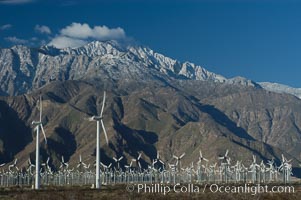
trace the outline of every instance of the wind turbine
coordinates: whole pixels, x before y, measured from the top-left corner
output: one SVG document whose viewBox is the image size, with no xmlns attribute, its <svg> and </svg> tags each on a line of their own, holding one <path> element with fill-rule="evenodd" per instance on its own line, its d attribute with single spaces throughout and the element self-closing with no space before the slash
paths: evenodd
<svg viewBox="0 0 301 200">
<path fill-rule="evenodd" d="M 60 163 L 61 161 L 61 164 L 59 168 L 63 168 L 63 171 L 67 170 L 69 166 L 69 164 L 68 163 L 64 161 L 64 157 L 62 155 L 61 159 Z"/>
<path fill-rule="evenodd" d="M 139 153 L 139 154 L 136 160 L 139 167 L 140 172 L 142 168 L 141 165 L 140 161 L 142 154 L 142 153 Z"/>
<path fill-rule="evenodd" d="M 228 163 L 228 161 L 230 158 L 229 159 L 228 154 L 229 152 L 227 148 L 225 155 L 223 156 L 218 157 L 218 159 L 224 161 L 226 163 Z"/>
<path fill-rule="evenodd" d="M 118 159 L 114 157 L 113 156 L 113 160 L 117 163 L 117 168 L 119 171 L 120 167 L 120 162 L 123 158 L 123 156 L 119 157 Z"/>
<path fill-rule="evenodd" d="M 50 157 L 48 157 L 46 161 L 47 162 L 45 162 L 41 164 L 44 168 L 44 172 L 51 172 L 51 167 L 49 165 Z"/>
<path fill-rule="evenodd" d="M 103 101 L 100 115 L 95 115 L 89 118 L 89 121 L 96 121 L 97 125 L 96 145 L 96 181 L 95 188 L 98 189 L 100 188 L 100 138 L 99 134 L 100 135 L 99 131 L 100 127 L 99 122 L 101 122 L 102 128 L 103 129 L 106 141 L 107 145 L 108 144 L 108 140 L 106 131 L 104 126 L 103 119 L 103 112 L 105 104 L 106 93 L 104 91 Z"/>
<path fill-rule="evenodd" d="M 160 156 L 159 151 L 157 151 L 157 155 L 156 160 L 155 158 L 153 162 L 153 166 L 157 163 L 159 162 L 159 164 L 160 162 L 163 167 L 162 170 L 164 170 L 164 167 L 165 163 L 161 160 Z"/>
<path fill-rule="evenodd" d="M 40 168 L 39 151 L 39 132 L 41 128 L 45 141 L 46 145 L 47 143 L 46 135 L 42 124 L 42 99 L 40 95 L 39 104 L 40 104 L 39 108 L 40 112 L 40 116 L 39 121 L 33 121 L 32 124 L 33 125 L 35 126 L 36 134 L 36 155 L 35 172 L 36 172 L 35 177 L 35 189 L 39 189 L 40 187 Z"/>
<path fill-rule="evenodd" d="M 199 161 L 197 163 L 200 167 L 202 162 L 203 161 L 208 162 L 209 160 L 203 157 L 201 149 L 200 152 Z"/>
<path fill-rule="evenodd" d="M 31 176 L 32 174 L 33 176 L 32 172 L 32 168 L 36 167 L 34 166 L 36 165 L 32 164 L 30 157 L 28 160 L 28 166 L 27 170 Z"/>
<path fill-rule="evenodd" d="M 16 168 L 17 172 L 19 169 L 17 166 L 17 160 L 19 159 L 16 158 L 13 164 L 9 165 L 9 167 L 8 168 L 11 173 L 13 171 L 10 169 L 15 168 Z"/>
<path fill-rule="evenodd" d="M 181 165 L 181 160 L 185 155 L 185 154 L 184 152 L 181 156 L 177 156 L 173 155 L 173 158 L 177 159 L 176 160 L 176 165 L 177 167 L 179 162 L 179 168 L 180 170 L 182 166 Z"/>
<path fill-rule="evenodd" d="M 79 157 L 79 161 L 76 167 L 79 168 L 80 168 L 81 171 L 83 166 L 84 167 L 87 165 L 82 161 L 82 157 L 80 153 Z"/>
<path fill-rule="evenodd" d="M 227 182 L 228 181 L 227 170 L 229 170 L 230 164 L 230 160 L 231 160 L 229 156 L 228 155 L 229 152 L 227 148 L 225 155 L 223 156 L 218 157 L 219 160 L 221 160 L 221 166 L 222 168 L 220 169 L 224 168 L 224 172 L 225 182 Z"/>
</svg>

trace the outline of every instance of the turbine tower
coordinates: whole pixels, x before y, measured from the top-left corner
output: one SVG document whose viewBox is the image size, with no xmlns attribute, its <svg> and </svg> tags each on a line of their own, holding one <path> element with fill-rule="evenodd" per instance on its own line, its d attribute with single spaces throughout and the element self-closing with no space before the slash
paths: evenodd
<svg viewBox="0 0 301 200">
<path fill-rule="evenodd" d="M 108 145 L 108 140 L 106 131 L 104 126 L 103 119 L 103 112 L 105 104 L 106 93 L 104 91 L 103 101 L 100 115 L 99 116 L 95 115 L 89 118 L 90 121 L 96 121 L 97 125 L 96 145 L 96 181 L 95 188 L 98 189 L 100 188 L 100 135 L 99 131 L 100 127 L 99 128 L 100 124 L 101 123 L 103 131 L 105 136 L 106 142 Z"/>
<path fill-rule="evenodd" d="M 40 187 L 40 168 L 39 151 L 39 136 L 40 128 L 42 132 L 45 140 L 46 145 L 47 143 L 47 141 L 44 129 L 42 123 L 42 99 L 40 95 L 39 104 L 40 104 L 39 106 L 40 116 L 39 121 L 33 121 L 32 124 L 33 125 L 35 126 L 36 134 L 36 155 L 35 172 L 35 189 L 39 189 Z"/>
</svg>

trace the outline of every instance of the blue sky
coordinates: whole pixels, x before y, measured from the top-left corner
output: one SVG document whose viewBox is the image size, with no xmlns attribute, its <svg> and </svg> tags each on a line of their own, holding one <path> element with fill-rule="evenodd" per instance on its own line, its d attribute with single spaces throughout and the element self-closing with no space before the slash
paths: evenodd
<svg viewBox="0 0 301 200">
<path fill-rule="evenodd" d="M 301 82 L 299 78 L 301 71 L 301 2 L 290 0 L 182 0 L 161 0 L 98 0 L 75 1 L 47 0 L 0 0 L 0 47 L 7 47 L 20 43 L 33 46 L 51 43 L 68 45 L 67 37 L 77 37 L 77 44 L 81 44 L 86 38 L 104 40 L 109 38 L 133 40 L 167 56 L 183 61 L 187 60 L 200 65 L 209 70 L 227 77 L 242 76 L 258 81 L 265 81 L 281 83 L 296 87 L 301 87 Z M 81 27 L 84 31 L 78 31 Z"/>
</svg>

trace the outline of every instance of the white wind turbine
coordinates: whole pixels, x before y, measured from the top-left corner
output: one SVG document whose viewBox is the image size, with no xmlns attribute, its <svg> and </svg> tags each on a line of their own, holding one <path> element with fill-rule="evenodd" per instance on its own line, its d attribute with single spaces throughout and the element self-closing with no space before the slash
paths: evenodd
<svg viewBox="0 0 301 200">
<path fill-rule="evenodd" d="M 136 161 L 139 167 L 140 172 L 142 168 L 141 165 L 140 161 L 142 154 L 143 153 L 139 153 L 138 157 L 137 157 Z"/>
<path fill-rule="evenodd" d="M 63 172 L 64 171 L 68 170 L 69 164 L 68 163 L 64 161 L 64 157 L 62 155 L 61 159 L 60 163 L 61 161 L 61 164 L 59 168 L 62 168 Z"/>
<path fill-rule="evenodd" d="M 97 125 L 96 145 L 96 181 L 95 188 L 98 189 L 100 188 L 100 135 L 99 137 L 100 133 L 99 133 L 100 131 L 99 122 L 101 122 L 102 128 L 103 129 L 106 141 L 107 145 L 108 144 L 108 140 L 106 131 L 104 126 L 103 119 L 103 112 L 105 104 L 106 93 L 104 92 L 103 102 L 102 105 L 101 112 L 99 116 L 95 115 L 89 118 L 89 121 L 96 121 Z"/>
<path fill-rule="evenodd" d="M 13 164 L 9 165 L 9 167 L 8 168 L 11 173 L 13 171 L 10 169 L 15 168 L 16 168 L 17 172 L 19 169 L 17 166 L 17 160 L 19 159 L 16 158 Z"/>
<path fill-rule="evenodd" d="M 197 162 L 198 166 L 201 166 L 202 161 L 208 162 L 209 160 L 203 157 L 201 149 L 200 152 L 199 161 Z"/>
<path fill-rule="evenodd" d="M 82 157 L 80 153 L 79 157 L 79 161 L 76 167 L 76 168 L 80 168 L 81 171 L 82 169 L 83 168 L 87 165 L 82 161 Z"/>
<path fill-rule="evenodd" d="M 177 159 L 176 160 L 176 165 L 177 167 L 179 163 L 179 165 L 178 169 L 181 169 L 182 165 L 181 167 L 181 162 L 182 158 L 186 155 L 185 154 L 184 152 L 183 154 L 179 156 L 173 155 L 173 158 Z"/>
<path fill-rule="evenodd" d="M 120 162 L 123 158 L 123 156 L 119 157 L 118 159 L 114 157 L 113 156 L 113 160 L 117 163 L 117 168 L 119 171 L 120 167 Z"/>
<path fill-rule="evenodd" d="M 165 163 L 161 160 L 160 155 L 158 150 L 157 152 L 157 156 L 155 160 L 154 158 L 153 164 L 153 168 L 155 164 L 159 162 L 159 164 L 160 162 L 162 166 L 162 170 L 164 170 L 164 167 Z"/>
<path fill-rule="evenodd" d="M 40 168 L 39 151 L 39 132 L 41 128 L 45 141 L 46 145 L 47 143 L 47 141 L 44 129 L 42 123 L 42 99 L 40 95 L 39 104 L 40 104 L 39 106 L 40 114 L 39 121 L 33 121 L 32 124 L 33 125 L 35 126 L 36 134 L 36 155 L 35 172 L 35 189 L 39 189 L 40 187 Z"/>
</svg>

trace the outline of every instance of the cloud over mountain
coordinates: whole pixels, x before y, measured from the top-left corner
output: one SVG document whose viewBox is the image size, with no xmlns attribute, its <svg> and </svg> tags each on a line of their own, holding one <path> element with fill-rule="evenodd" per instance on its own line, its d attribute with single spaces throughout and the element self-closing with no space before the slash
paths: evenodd
<svg viewBox="0 0 301 200">
<path fill-rule="evenodd" d="M 34 29 L 36 29 L 34 30 L 42 34 L 51 34 L 51 30 L 48 26 L 42 25 L 36 25 Z"/>
<path fill-rule="evenodd" d="M 72 23 L 72 24 L 60 30 L 60 33 L 49 42 L 49 45 L 52 45 L 58 48 L 64 48 L 69 47 L 73 48 L 81 46 L 87 43 L 92 40 L 106 41 L 109 40 L 124 40 L 126 39 L 126 35 L 124 30 L 123 29 L 119 27 L 115 28 L 110 28 L 104 25 L 102 26 L 98 26 L 90 27 L 90 25 L 85 23 L 81 24 L 82 23 Z"/>
<path fill-rule="evenodd" d="M 27 44 L 28 42 L 28 41 L 24 39 L 18 38 L 16 36 L 13 36 L 9 37 L 5 37 L 5 40 L 15 44 Z"/>
</svg>

